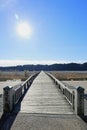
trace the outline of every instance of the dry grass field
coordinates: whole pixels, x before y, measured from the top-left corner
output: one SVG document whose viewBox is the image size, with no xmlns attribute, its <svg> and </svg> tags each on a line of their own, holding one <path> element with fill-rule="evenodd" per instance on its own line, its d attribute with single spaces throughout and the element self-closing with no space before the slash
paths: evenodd
<svg viewBox="0 0 87 130">
<path fill-rule="evenodd" d="M 81 71 L 83 72 L 79 71 L 55 71 L 51 72 L 53 71 L 49 72 L 57 78 L 57 79 L 62 80 L 87 80 L 87 71 Z"/>
<path fill-rule="evenodd" d="M 32 71 L 20 71 L 22 72 L 18 71 L 9 71 L 11 72 L 7 71 L 0 71 L 0 94 L 3 93 L 3 87 L 8 86 L 14 86 L 18 84 L 20 84 L 27 79 L 28 79 L 28 77 L 32 75 L 32 74 L 36 72 Z"/>
<path fill-rule="evenodd" d="M 79 71 L 51 71 L 49 72 L 57 78 L 57 79 L 62 80 L 87 80 L 87 71 L 81 71 L 83 72 Z M 26 71 L 3 71 L 5 72 L 1 71 L 0 72 L 0 81 L 3 81 L 17 79 L 21 79 L 23 81 L 27 79 L 31 74 L 36 73 L 33 71 L 28 71 L 24 70 Z"/>
<path fill-rule="evenodd" d="M 27 79 L 30 75 L 34 73 L 32 70 L 32 72 L 28 71 L 20 71 L 22 72 L 18 71 L 4 71 L 6 72 L 0 71 L 0 81 L 3 81 L 17 79 L 15 80 L 20 79 L 23 81 Z"/>
<path fill-rule="evenodd" d="M 87 71 L 81 71 L 83 72 L 79 71 L 54 71 L 50 73 L 55 76 L 57 79 L 61 80 L 64 84 L 68 84 L 68 85 L 76 87 L 79 86 L 83 87 L 85 90 L 86 95 L 87 93 Z"/>
</svg>

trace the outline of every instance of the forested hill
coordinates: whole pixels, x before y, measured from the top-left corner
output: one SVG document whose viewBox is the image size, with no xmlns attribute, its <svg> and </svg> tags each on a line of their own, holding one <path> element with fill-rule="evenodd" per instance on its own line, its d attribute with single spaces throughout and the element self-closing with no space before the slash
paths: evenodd
<svg viewBox="0 0 87 130">
<path fill-rule="evenodd" d="M 39 71 L 43 70 L 48 71 L 83 71 L 87 70 L 87 63 L 80 64 L 76 63 L 70 63 L 66 64 L 59 64 L 45 65 L 22 65 L 16 66 L 4 67 L 0 67 L 0 70 L 3 71 L 15 71 L 13 70 L 22 71 L 26 70 L 33 71 Z"/>
</svg>

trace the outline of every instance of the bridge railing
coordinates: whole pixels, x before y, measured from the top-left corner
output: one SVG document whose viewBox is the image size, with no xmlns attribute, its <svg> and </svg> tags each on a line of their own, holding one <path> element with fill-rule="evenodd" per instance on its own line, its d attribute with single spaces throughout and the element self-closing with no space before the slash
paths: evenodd
<svg viewBox="0 0 87 130">
<path fill-rule="evenodd" d="M 3 112 L 11 112 L 20 99 L 24 94 L 30 86 L 35 78 L 39 73 L 34 73 L 36 74 L 31 75 L 26 81 L 21 84 L 22 85 L 11 87 L 13 86 L 7 86 L 3 88 Z"/>
<path fill-rule="evenodd" d="M 1 92 L 0 97 L 0 119 L 3 113 L 3 94 Z"/>
<path fill-rule="evenodd" d="M 77 86 L 79 87 L 75 87 L 63 84 L 62 82 L 57 79 L 51 74 L 47 72 L 45 73 L 52 79 L 59 89 L 66 99 L 71 106 L 72 109 L 74 110 L 75 114 L 80 115 L 84 115 L 84 88 Z"/>
<path fill-rule="evenodd" d="M 85 94 L 84 95 L 84 114 L 87 118 L 87 93 Z"/>
</svg>

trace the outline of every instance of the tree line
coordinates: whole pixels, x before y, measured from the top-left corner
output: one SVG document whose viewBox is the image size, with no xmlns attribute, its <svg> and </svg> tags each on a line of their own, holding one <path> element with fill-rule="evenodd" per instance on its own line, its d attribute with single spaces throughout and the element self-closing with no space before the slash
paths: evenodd
<svg viewBox="0 0 87 130">
<path fill-rule="evenodd" d="M 14 66 L 4 67 L 0 67 L 0 71 L 22 71 L 26 70 L 33 71 L 42 71 L 40 70 L 49 71 L 86 71 L 87 69 L 87 62 L 82 64 L 77 63 L 73 63 L 61 64 L 57 64 L 47 65 L 43 65 L 37 64 L 39 65 L 32 65 L 34 64 L 30 65 L 22 65 Z"/>
</svg>

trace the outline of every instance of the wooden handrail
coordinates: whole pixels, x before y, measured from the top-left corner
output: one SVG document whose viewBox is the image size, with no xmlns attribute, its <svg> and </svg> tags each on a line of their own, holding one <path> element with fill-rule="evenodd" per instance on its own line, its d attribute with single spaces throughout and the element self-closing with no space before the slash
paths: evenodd
<svg viewBox="0 0 87 130">
<path fill-rule="evenodd" d="M 51 74 L 47 72 L 46 73 L 50 78 L 51 76 L 51 78 L 61 91 L 62 93 L 65 97 L 67 101 L 68 101 L 72 108 L 75 112 L 75 114 L 82 115 L 84 115 L 84 88 L 83 88 L 79 86 L 75 87 L 71 86 L 69 88 L 69 84 L 68 86 L 63 84 L 62 82 L 57 79 Z"/>
<path fill-rule="evenodd" d="M 4 93 L 3 96 L 3 112 L 8 112 L 12 111 L 14 106 L 18 103 L 19 100 L 26 91 L 28 89 L 35 78 L 39 73 L 40 72 L 36 73 L 32 75 L 24 82 L 20 85 L 19 84 L 17 88 L 17 86 L 15 87 L 5 86 L 7 87 L 3 88 Z"/>
</svg>

